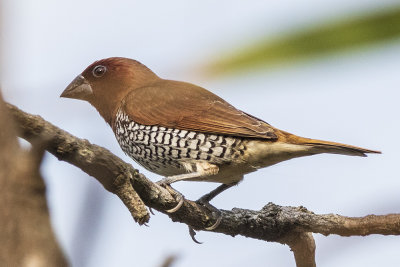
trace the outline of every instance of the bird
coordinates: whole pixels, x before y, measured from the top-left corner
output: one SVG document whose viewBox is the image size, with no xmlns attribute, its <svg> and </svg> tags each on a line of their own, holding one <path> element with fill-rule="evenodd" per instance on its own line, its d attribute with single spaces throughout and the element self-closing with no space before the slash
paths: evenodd
<svg viewBox="0 0 400 267">
<path fill-rule="evenodd" d="M 70 83 L 62 93 L 61 97 L 83 100 L 91 104 L 111 127 L 122 150 L 136 162 L 148 170 L 164 177 L 158 184 L 166 186 L 178 181 L 199 181 L 220 183 L 221 185 L 200 199 L 207 203 L 218 194 L 243 180 L 244 175 L 289 159 L 317 154 L 326 153 L 365 157 L 367 153 L 382 153 L 377 151 L 344 144 L 301 137 L 276 128 L 263 120 L 238 109 L 215 94 L 199 86 L 186 82 L 163 79 L 139 61 L 121 57 L 112 57 L 96 61 L 90 65 Z M 167 211 L 175 212 L 180 206 Z"/>
</svg>

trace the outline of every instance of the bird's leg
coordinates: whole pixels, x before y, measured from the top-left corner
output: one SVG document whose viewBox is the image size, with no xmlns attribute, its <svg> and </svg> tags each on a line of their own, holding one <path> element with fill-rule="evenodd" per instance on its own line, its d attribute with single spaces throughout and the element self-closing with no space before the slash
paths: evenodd
<svg viewBox="0 0 400 267">
<path fill-rule="evenodd" d="M 211 164 L 207 162 L 197 162 L 194 166 L 194 167 L 190 166 L 189 170 L 190 172 L 182 174 L 170 176 L 168 176 L 161 180 L 157 182 L 160 185 L 164 185 L 168 184 L 168 185 L 178 181 L 194 179 L 195 178 L 204 177 L 217 174 L 219 170 L 218 166 Z"/>
<path fill-rule="evenodd" d="M 238 182 L 233 182 L 235 183 L 227 184 L 223 184 L 219 186 L 215 189 L 199 198 L 196 202 L 204 206 L 218 215 L 218 217 L 216 221 L 212 226 L 204 228 L 206 229 L 204 230 L 213 230 L 217 228 L 221 221 L 222 217 L 220 211 L 209 203 L 209 202 L 219 194 L 233 186 L 238 184 Z"/>
<path fill-rule="evenodd" d="M 226 190 L 233 186 L 238 184 L 238 182 L 234 182 L 236 183 L 226 184 L 222 184 L 215 189 L 199 198 L 197 201 L 198 202 L 202 204 L 209 203 L 214 198 L 221 193 Z"/>
<path fill-rule="evenodd" d="M 162 186 L 171 184 L 179 181 L 186 180 L 198 177 L 205 176 L 204 173 L 205 172 L 194 172 L 190 173 L 180 174 L 178 175 L 168 176 L 157 182 L 158 184 Z"/>
<path fill-rule="evenodd" d="M 179 202 L 174 208 L 167 210 L 166 211 L 166 212 L 171 213 L 173 213 L 177 211 L 182 206 L 184 199 L 183 195 L 177 191 L 173 189 L 170 185 L 171 184 L 178 181 L 186 180 L 195 178 L 208 176 L 213 175 L 218 173 L 219 168 L 215 165 L 208 163 L 196 163 L 196 171 L 194 172 L 176 175 L 170 176 L 168 176 L 157 182 L 157 184 L 167 189 L 172 195 L 177 194 L 178 196 L 177 201 Z"/>
</svg>

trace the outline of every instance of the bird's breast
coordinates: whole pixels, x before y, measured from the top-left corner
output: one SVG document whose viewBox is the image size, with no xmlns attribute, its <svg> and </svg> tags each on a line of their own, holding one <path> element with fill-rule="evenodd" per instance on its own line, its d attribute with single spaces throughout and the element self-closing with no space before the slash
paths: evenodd
<svg viewBox="0 0 400 267">
<path fill-rule="evenodd" d="M 195 168 L 196 162 L 203 161 L 220 166 L 224 166 L 235 165 L 242 162 L 246 150 L 245 141 L 241 138 L 232 137 L 164 127 L 156 125 L 142 125 L 130 119 L 128 115 L 121 110 L 119 110 L 116 115 L 115 123 L 113 128 L 119 144 L 124 152 L 138 163 L 147 169 L 160 175 L 167 176 L 196 171 Z"/>
</svg>

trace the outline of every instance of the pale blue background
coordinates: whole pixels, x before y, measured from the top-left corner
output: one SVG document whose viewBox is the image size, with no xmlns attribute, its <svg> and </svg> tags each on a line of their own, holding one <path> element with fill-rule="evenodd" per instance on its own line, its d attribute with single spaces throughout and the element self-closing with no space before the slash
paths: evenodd
<svg viewBox="0 0 400 267">
<path fill-rule="evenodd" d="M 282 68 L 266 69 L 218 79 L 212 79 L 199 75 L 198 68 L 222 53 L 261 37 L 270 36 L 341 16 L 347 17 L 364 10 L 370 10 L 397 3 L 399 1 L 349 0 L 252 1 L 99 1 L 3 0 L 3 26 L 2 89 L 6 99 L 24 110 L 41 116 L 75 135 L 105 147 L 128 162 L 133 162 L 122 153 L 111 131 L 95 110 L 87 103 L 59 98 L 60 94 L 69 82 L 94 60 L 111 56 L 123 56 L 138 59 L 162 77 L 196 83 L 213 91 L 237 107 L 265 120 L 278 128 L 304 136 L 336 141 L 382 150 L 385 154 L 362 158 L 333 155 L 323 155 L 293 160 L 248 175 L 241 184 L 218 197 L 213 202 L 217 207 L 228 209 L 235 207 L 258 209 L 270 201 L 281 205 L 304 206 L 317 213 L 336 213 L 349 216 L 359 216 L 400 212 L 399 138 L 400 92 L 400 40 L 352 52 L 301 62 Z M 42 169 L 48 189 L 48 198 L 55 232 L 73 266 L 105 267 L 112 266 L 158 266 L 167 255 L 175 254 L 179 257 L 175 266 L 294 266 L 294 257 L 287 246 L 240 237 L 233 237 L 200 231 L 196 237 L 205 244 L 199 245 L 192 242 L 185 225 L 171 222 L 168 217 L 157 212 L 151 219 L 148 227 L 140 227 L 134 223 L 128 211 L 117 197 L 105 191 L 99 183 L 76 168 L 47 154 Z M 400 238 L 391 236 L 352 237 L 324 236 L 315 234 L 317 266 L 400 266 Z M 193 200 L 213 188 L 215 184 L 181 182 L 175 187 Z M 144 173 L 154 180 L 160 179 L 155 174 Z"/>
</svg>

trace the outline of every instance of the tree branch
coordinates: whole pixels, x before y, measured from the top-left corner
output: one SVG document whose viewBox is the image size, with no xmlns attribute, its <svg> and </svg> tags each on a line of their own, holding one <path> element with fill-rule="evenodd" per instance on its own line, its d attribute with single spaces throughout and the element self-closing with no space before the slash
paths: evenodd
<svg viewBox="0 0 400 267">
<path fill-rule="evenodd" d="M 300 233 L 289 236 L 287 240 L 284 240 L 284 243 L 288 244 L 292 251 L 293 251 L 297 267 L 316 267 L 315 256 L 315 250 L 316 248 L 314 239 L 311 233 L 300 232 Z"/>
<path fill-rule="evenodd" d="M 59 159 L 70 163 L 80 168 L 85 172 L 97 179 L 107 190 L 117 195 L 123 202 L 132 214 L 134 220 L 142 224 L 148 221 L 149 214 L 142 200 L 132 187 L 130 181 L 135 172 L 133 168 L 104 148 L 91 144 L 86 140 L 78 138 L 60 129 L 44 120 L 39 116 L 35 116 L 21 111 L 14 106 L 7 104 L 7 106 L 14 118 L 17 124 L 19 136 L 30 142 L 37 140 L 42 140 L 44 148 Z"/>
<path fill-rule="evenodd" d="M 166 214 L 174 221 L 185 223 L 194 229 L 201 230 L 212 225 L 216 219 L 211 211 L 201 205 L 189 200 L 185 200 L 183 205 L 177 212 L 169 214 L 164 211 L 177 205 L 175 198 L 165 189 L 152 182 L 130 165 L 121 160 L 106 149 L 90 143 L 86 140 L 80 139 L 60 129 L 39 117 L 24 112 L 12 105 L 8 104 L 8 108 L 17 123 L 19 130 L 19 135 L 30 142 L 38 139 L 43 140 L 45 148 L 60 160 L 66 161 L 78 167 L 95 178 L 109 191 L 119 196 L 130 211 L 135 220 L 141 223 L 148 221 L 149 215 L 142 202 L 148 206 Z M 370 215 L 358 218 L 347 217 L 333 214 L 317 215 L 303 207 L 285 207 L 269 203 L 258 211 L 234 208 L 230 211 L 226 210 L 220 210 L 222 219 L 218 227 L 212 231 L 234 236 L 239 235 L 267 241 L 278 242 L 289 245 L 294 252 L 297 266 L 315 266 L 315 244 L 311 233 L 319 233 L 324 235 L 335 234 L 343 236 L 379 234 L 386 235 L 400 235 L 400 214 L 379 215 Z"/>
</svg>

